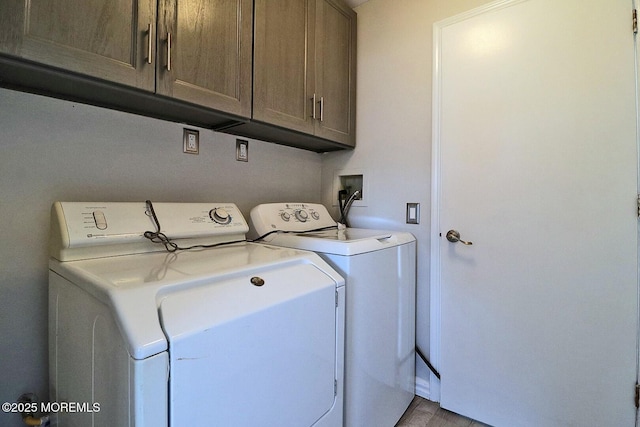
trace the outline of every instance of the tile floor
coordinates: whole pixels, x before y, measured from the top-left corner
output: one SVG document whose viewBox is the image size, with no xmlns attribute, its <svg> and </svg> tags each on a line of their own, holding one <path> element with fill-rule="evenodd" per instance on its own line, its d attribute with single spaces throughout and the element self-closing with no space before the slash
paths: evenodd
<svg viewBox="0 0 640 427">
<path fill-rule="evenodd" d="M 446 410 L 439 407 L 438 403 L 432 402 L 417 396 L 416 396 L 405 413 L 396 425 L 396 427 L 491 427 L 486 424 L 481 423 Z"/>
</svg>

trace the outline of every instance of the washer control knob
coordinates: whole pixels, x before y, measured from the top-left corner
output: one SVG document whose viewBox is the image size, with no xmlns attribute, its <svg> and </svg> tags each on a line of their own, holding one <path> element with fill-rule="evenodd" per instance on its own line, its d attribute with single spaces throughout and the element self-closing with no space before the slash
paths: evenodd
<svg viewBox="0 0 640 427">
<path fill-rule="evenodd" d="M 318 212 L 316 211 L 312 211 L 311 213 L 311 217 L 315 220 L 319 220 L 320 216 Z"/>
<path fill-rule="evenodd" d="M 282 212 L 280 215 L 282 219 L 283 220 L 287 222 L 290 220 L 291 216 L 290 214 L 286 212 Z"/>
<path fill-rule="evenodd" d="M 209 215 L 211 219 L 215 222 L 219 224 L 228 224 L 230 223 L 232 218 L 231 217 L 229 213 L 223 208 L 215 208 L 211 210 L 210 209 Z"/>
<path fill-rule="evenodd" d="M 93 216 L 95 224 L 97 229 L 101 230 L 105 230 L 107 227 L 107 223 L 106 218 L 103 211 L 102 211 L 96 210 L 98 211 L 93 211 Z"/>
<path fill-rule="evenodd" d="M 308 214 L 306 211 L 302 210 L 298 210 L 295 212 L 295 216 L 298 221 L 302 222 L 306 222 L 308 218 Z"/>
</svg>

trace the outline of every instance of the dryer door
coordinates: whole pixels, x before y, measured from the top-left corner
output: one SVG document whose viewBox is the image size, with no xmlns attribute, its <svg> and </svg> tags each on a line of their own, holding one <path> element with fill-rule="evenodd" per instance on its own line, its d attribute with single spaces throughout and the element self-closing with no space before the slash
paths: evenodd
<svg viewBox="0 0 640 427">
<path fill-rule="evenodd" d="M 332 410 L 335 401 L 334 382 L 336 378 L 336 283 L 312 264 L 302 264 L 265 268 L 168 295 L 160 302 L 160 316 L 170 347 L 170 426 L 200 425 L 223 426 L 310 426 Z"/>
</svg>

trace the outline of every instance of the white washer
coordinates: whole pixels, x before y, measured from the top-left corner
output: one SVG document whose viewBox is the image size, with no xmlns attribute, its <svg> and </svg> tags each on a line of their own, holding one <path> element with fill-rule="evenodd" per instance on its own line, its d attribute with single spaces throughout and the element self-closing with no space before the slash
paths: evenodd
<svg viewBox="0 0 640 427">
<path fill-rule="evenodd" d="M 416 242 L 411 233 L 351 228 L 339 228 L 323 205 L 303 203 L 274 203 L 256 206 L 250 213 L 252 232 L 270 244 L 316 252 L 346 279 L 346 295 L 345 406 L 345 425 L 349 427 L 393 427 L 404 412 L 415 395 L 415 338 Z"/>
<path fill-rule="evenodd" d="M 146 203 L 56 203 L 52 209 L 49 309 L 50 399 L 54 402 L 73 402 L 75 410 L 57 413 L 53 426 L 124 426 L 147 427 L 170 426 L 320 426 L 337 427 L 343 425 L 344 279 L 314 253 L 244 242 L 248 226 L 237 207 L 228 203 L 181 204 L 159 203 L 152 204 L 163 232 L 180 245 L 231 243 L 213 248 L 167 252 L 162 244 L 151 243 L 142 233 L 157 230 Z"/>
</svg>

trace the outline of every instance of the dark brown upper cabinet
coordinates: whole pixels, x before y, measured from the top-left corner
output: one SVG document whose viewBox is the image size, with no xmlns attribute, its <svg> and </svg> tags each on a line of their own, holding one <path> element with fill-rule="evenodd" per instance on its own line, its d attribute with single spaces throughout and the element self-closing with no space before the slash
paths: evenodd
<svg viewBox="0 0 640 427">
<path fill-rule="evenodd" d="M 3 12 L 0 33 L 0 52 L 55 68 L 149 92 L 248 118 L 251 114 L 252 25 L 253 0 L 161 0 L 156 4 L 156 0 L 43 0 L 23 1 L 9 0 L 9 4 Z"/>
<path fill-rule="evenodd" d="M 339 0 L 255 0 L 254 69 L 253 120 L 312 135 L 348 146 L 355 146 L 356 13 Z"/>
</svg>

